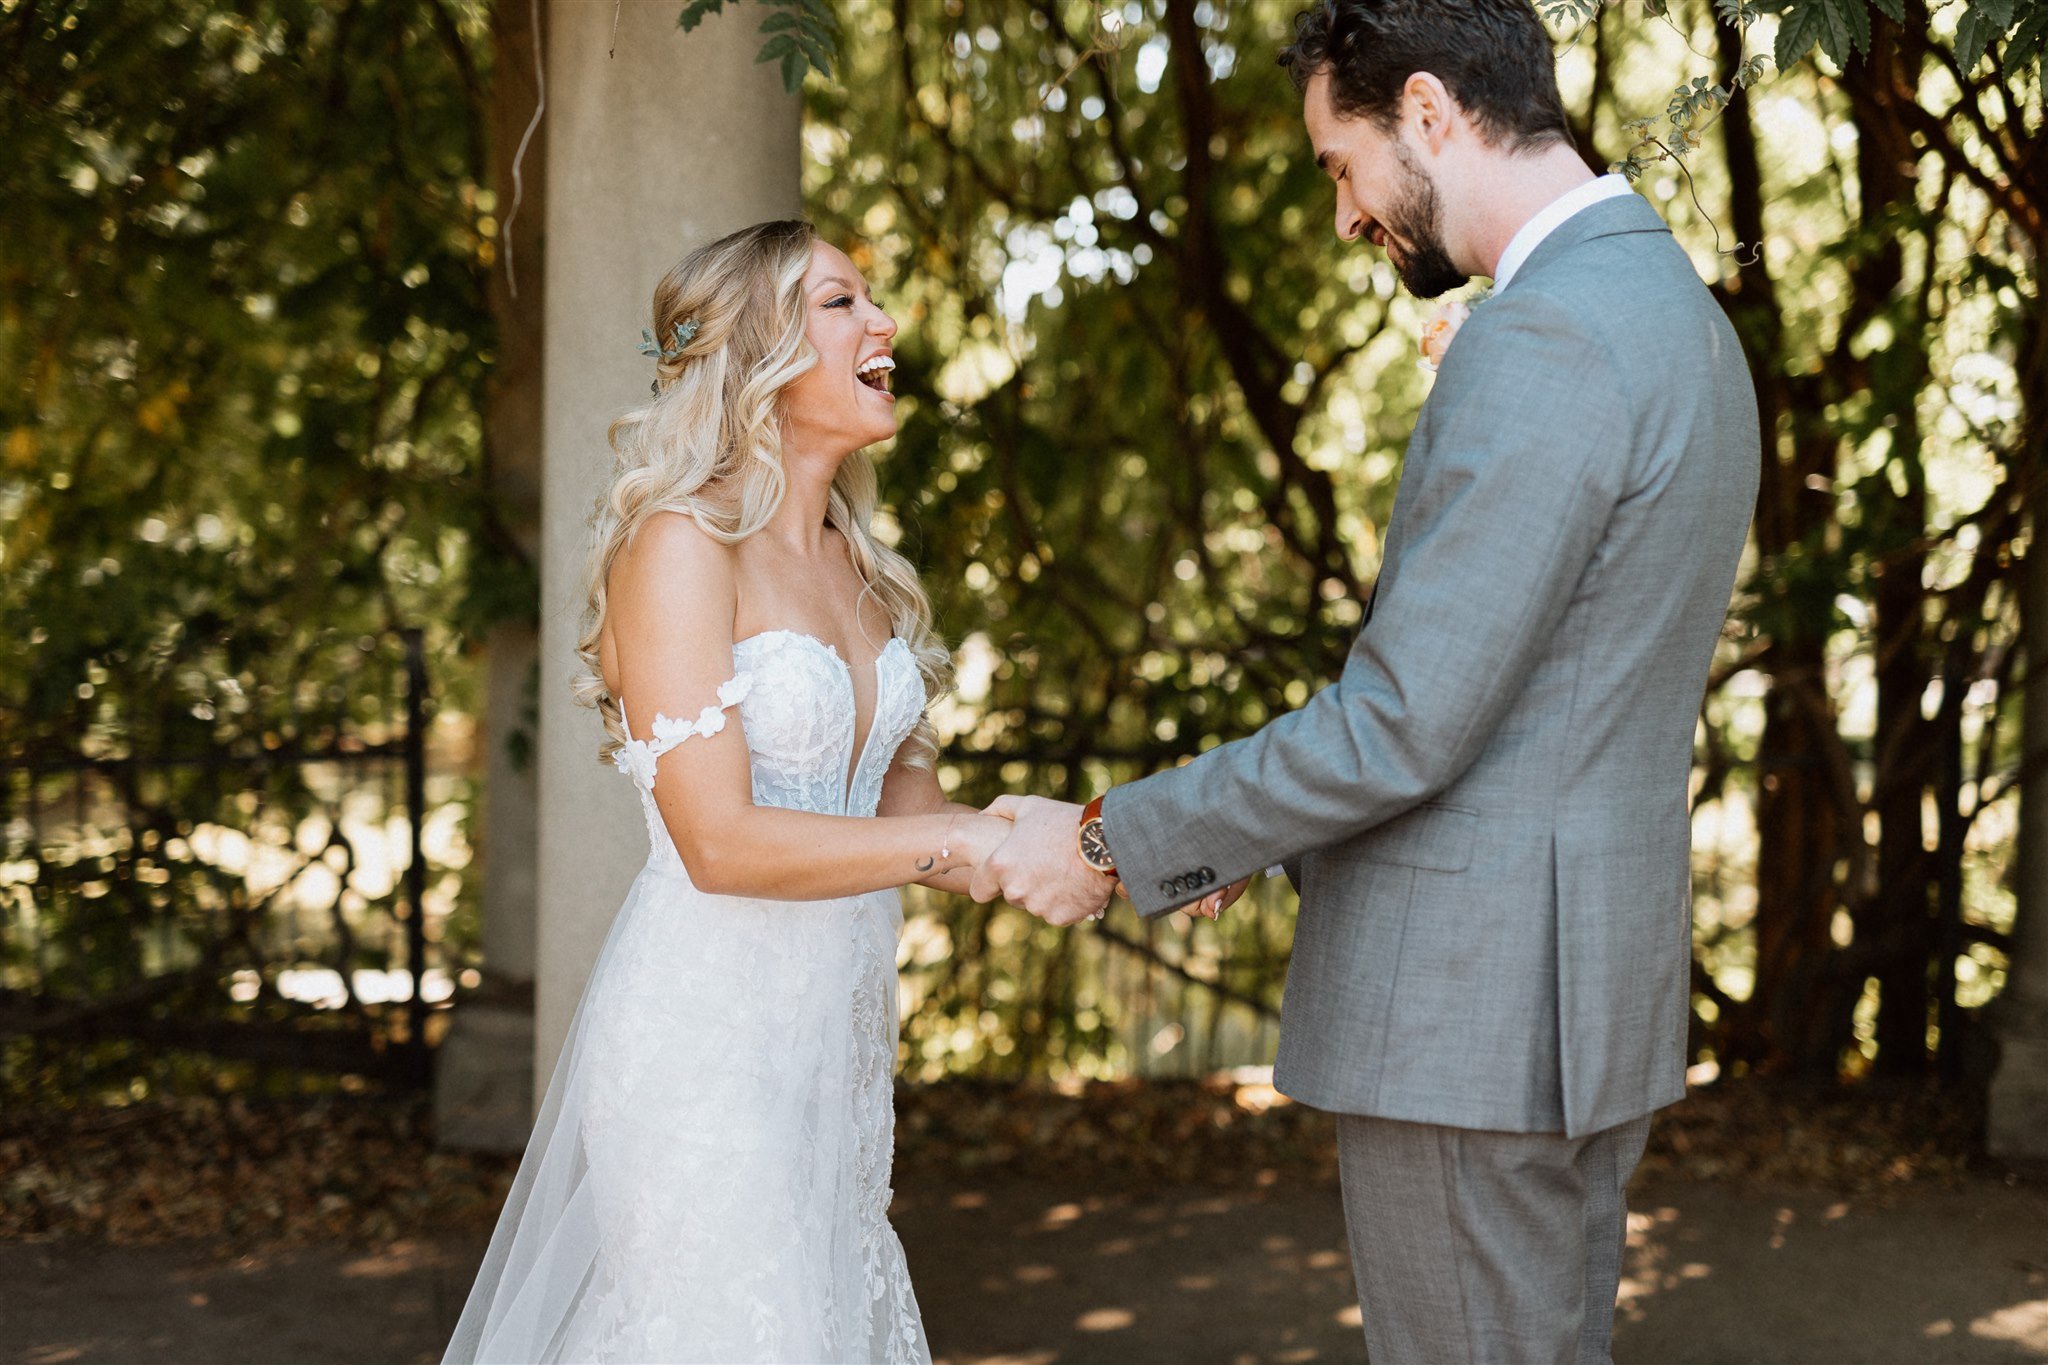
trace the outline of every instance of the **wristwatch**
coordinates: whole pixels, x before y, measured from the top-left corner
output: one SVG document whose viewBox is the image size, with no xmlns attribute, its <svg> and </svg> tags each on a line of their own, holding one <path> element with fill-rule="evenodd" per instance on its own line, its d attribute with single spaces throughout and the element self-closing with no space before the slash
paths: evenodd
<svg viewBox="0 0 2048 1365">
<path fill-rule="evenodd" d="M 1103 796 L 1098 795 L 1084 807 L 1078 831 L 1078 846 L 1081 859 L 1097 871 L 1113 877 L 1117 874 L 1116 862 L 1105 836 L 1102 816 Z"/>
</svg>

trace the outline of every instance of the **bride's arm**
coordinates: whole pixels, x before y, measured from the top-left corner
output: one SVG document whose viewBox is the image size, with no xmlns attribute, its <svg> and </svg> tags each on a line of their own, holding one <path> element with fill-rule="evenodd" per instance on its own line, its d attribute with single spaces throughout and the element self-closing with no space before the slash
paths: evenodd
<svg viewBox="0 0 2048 1365">
<path fill-rule="evenodd" d="M 899 755 L 886 772 L 877 814 L 887 817 L 908 817 L 942 815 L 980 818 L 979 808 L 947 800 L 932 767 L 912 767 Z M 968 893 L 974 869 L 973 862 L 919 878 L 919 884 L 963 895 Z"/>
<path fill-rule="evenodd" d="M 664 823 L 696 886 L 710 893 L 794 900 L 822 899 L 893 887 L 971 867 L 990 852 L 1008 824 L 994 817 L 933 810 L 884 820 L 837 816 L 754 805 L 748 751 L 737 714 L 718 709 L 727 722 L 710 734 L 692 734 L 654 759 L 652 792 Z M 720 704 L 719 689 L 734 678 L 733 642 L 736 590 L 731 552 L 683 515 L 658 515 L 646 524 L 614 563 L 607 583 L 607 618 L 615 651 L 619 688 L 634 739 L 651 740 L 657 715 L 688 723 Z"/>
</svg>

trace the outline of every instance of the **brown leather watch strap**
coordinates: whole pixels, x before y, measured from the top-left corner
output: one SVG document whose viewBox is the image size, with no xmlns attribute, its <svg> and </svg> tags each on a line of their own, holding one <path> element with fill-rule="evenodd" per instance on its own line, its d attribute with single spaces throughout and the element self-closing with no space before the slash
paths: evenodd
<svg viewBox="0 0 2048 1365">
<path fill-rule="evenodd" d="M 1084 809 L 1076 831 L 1077 849 L 1083 861 L 1095 870 L 1113 878 L 1117 875 L 1112 851 L 1108 847 L 1100 818 L 1104 799 L 1099 794 Z M 1108 860 L 1110 866 L 1104 867 L 1097 858 Z"/>
</svg>

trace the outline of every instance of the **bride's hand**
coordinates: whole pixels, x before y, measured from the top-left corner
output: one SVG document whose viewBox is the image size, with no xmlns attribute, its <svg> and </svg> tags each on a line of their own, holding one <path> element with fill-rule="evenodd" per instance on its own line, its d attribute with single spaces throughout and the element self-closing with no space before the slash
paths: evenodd
<svg viewBox="0 0 2048 1365">
<path fill-rule="evenodd" d="M 1200 901 L 1184 908 L 1191 916 L 1215 920 L 1219 918 L 1221 913 L 1240 898 L 1247 888 L 1250 880 L 1248 876 L 1224 888 L 1205 897 Z"/>
<path fill-rule="evenodd" d="M 1010 835 L 1014 825 L 1009 819 L 985 814 L 959 816 L 948 836 L 948 842 L 954 858 L 950 860 L 952 867 L 970 870 L 980 867 Z"/>
</svg>

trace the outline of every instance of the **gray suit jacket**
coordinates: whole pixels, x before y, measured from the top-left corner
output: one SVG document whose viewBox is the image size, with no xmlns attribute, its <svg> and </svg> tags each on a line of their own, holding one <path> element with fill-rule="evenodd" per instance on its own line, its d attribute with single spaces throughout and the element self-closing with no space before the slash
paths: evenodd
<svg viewBox="0 0 2048 1365">
<path fill-rule="evenodd" d="M 1636 195 L 1596 202 L 1558 227 L 1455 337 L 1416 426 L 1389 526 L 1376 598 L 1339 678 L 1301 709 L 1179 767 L 1109 791 L 1103 811 L 1108 842 L 1140 913 L 1155 915 L 1275 862 L 1289 862 L 1302 902 L 1286 988 L 1276 1082 L 1283 1092 L 1322 1109 L 1469 1128 L 1586 1135 L 1681 1097 L 1690 988 L 1689 780 L 1695 724 L 1756 497 L 1761 454 L 1754 390 L 1734 331 L 1655 211 Z"/>
</svg>

